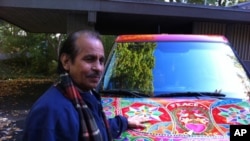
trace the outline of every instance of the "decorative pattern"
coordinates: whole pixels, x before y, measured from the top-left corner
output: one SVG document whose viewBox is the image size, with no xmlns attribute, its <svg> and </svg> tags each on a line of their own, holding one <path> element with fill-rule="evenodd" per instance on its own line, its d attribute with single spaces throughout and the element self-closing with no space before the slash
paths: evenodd
<svg viewBox="0 0 250 141">
<path fill-rule="evenodd" d="M 128 117 L 138 116 L 141 117 L 145 117 L 149 119 L 154 119 L 160 121 L 162 120 L 158 118 L 160 117 L 158 116 L 162 115 L 162 112 L 158 111 L 158 107 L 150 107 L 143 105 L 139 107 L 129 107 L 129 111 L 125 113 Z"/>
<path fill-rule="evenodd" d="M 145 129 L 138 129 L 128 130 L 121 135 L 116 141 L 169 141 L 173 140 L 175 141 L 196 140 L 200 140 L 204 141 L 208 140 L 223 141 L 229 141 L 229 124 L 250 124 L 250 101 L 234 100 L 230 99 L 220 100 L 211 99 L 207 100 L 197 99 L 184 99 L 150 98 L 111 98 L 103 97 L 103 102 L 104 110 L 108 117 L 112 117 L 115 115 L 119 114 L 129 118 L 130 117 L 139 116 L 147 118 L 151 120 L 147 123 L 145 123 L 146 127 Z"/>
<path fill-rule="evenodd" d="M 222 111 L 218 114 L 220 115 L 225 118 L 226 118 L 226 122 L 232 124 L 243 124 L 245 125 L 250 124 L 250 114 L 249 107 L 250 107 L 248 104 L 248 108 L 243 107 L 239 106 L 239 104 L 238 104 L 234 106 L 236 106 L 237 107 L 232 106 L 228 108 L 219 108 L 220 111 Z"/>
</svg>

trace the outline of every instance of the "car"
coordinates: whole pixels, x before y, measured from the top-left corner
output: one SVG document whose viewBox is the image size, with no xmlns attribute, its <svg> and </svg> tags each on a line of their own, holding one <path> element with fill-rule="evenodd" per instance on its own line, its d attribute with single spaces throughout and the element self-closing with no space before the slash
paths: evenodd
<svg viewBox="0 0 250 141">
<path fill-rule="evenodd" d="M 130 129 L 122 133 L 120 137 L 115 140 L 120 141 L 146 141 L 193 140 L 191 141 L 201 140 L 228 141 L 230 138 L 230 126 L 235 125 L 250 125 L 250 103 L 249 99 L 250 89 L 250 84 L 249 73 L 227 38 L 222 35 L 166 34 L 146 34 L 140 35 L 135 34 L 133 35 L 120 35 L 116 38 L 112 49 L 106 62 L 104 74 L 96 90 L 102 95 L 102 104 L 107 117 L 112 117 L 116 115 L 121 115 L 132 118 L 138 116 L 150 120 L 145 124 L 146 128 L 142 129 Z"/>
</svg>

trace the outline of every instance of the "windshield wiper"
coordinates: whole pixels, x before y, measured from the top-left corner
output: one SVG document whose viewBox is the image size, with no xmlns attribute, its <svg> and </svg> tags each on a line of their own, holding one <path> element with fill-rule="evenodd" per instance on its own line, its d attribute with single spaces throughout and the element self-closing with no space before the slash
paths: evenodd
<svg viewBox="0 0 250 141">
<path fill-rule="evenodd" d="M 219 93 L 213 92 L 168 92 L 170 93 L 165 93 L 156 95 L 153 97 L 186 97 L 199 96 L 197 97 L 201 96 L 205 96 L 218 97 L 226 97 L 226 94 Z"/>
<path fill-rule="evenodd" d="M 121 90 L 102 90 L 104 91 L 100 91 L 100 93 L 105 94 L 109 94 L 110 96 L 110 94 L 118 96 L 120 96 L 120 94 L 124 96 L 128 96 L 129 94 L 129 96 L 140 97 L 151 97 L 149 95 L 139 92 L 135 91 Z"/>
</svg>

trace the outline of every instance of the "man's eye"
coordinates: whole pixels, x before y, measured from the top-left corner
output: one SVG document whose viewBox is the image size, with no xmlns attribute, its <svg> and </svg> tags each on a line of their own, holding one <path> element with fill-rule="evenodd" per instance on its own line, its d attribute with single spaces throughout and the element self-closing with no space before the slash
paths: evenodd
<svg viewBox="0 0 250 141">
<path fill-rule="evenodd" d="M 90 61 L 93 61 L 95 59 L 92 57 L 87 57 L 82 60 Z"/>
<path fill-rule="evenodd" d="M 99 60 L 102 65 L 105 61 L 104 57 L 103 59 L 101 59 Z"/>
</svg>

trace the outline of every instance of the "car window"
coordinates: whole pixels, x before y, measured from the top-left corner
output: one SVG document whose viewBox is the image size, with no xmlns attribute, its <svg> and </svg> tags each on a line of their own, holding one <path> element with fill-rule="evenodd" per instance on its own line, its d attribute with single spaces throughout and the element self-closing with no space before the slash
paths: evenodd
<svg viewBox="0 0 250 141">
<path fill-rule="evenodd" d="M 107 62 L 107 70 L 104 75 L 103 84 L 103 90 L 125 90 L 142 92 L 152 96 L 164 93 L 175 92 L 212 92 L 219 91 L 229 97 L 243 98 L 249 92 L 250 86 L 249 79 L 241 65 L 228 44 L 215 42 L 181 42 L 142 42 L 122 43 L 118 43 L 109 62 Z"/>
</svg>

